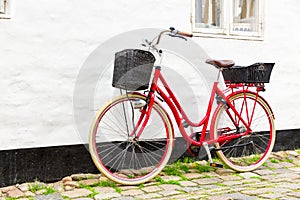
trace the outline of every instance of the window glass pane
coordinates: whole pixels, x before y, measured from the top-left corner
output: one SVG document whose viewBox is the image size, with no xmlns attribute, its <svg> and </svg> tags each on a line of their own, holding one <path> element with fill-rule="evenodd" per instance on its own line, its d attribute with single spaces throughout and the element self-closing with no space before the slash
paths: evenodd
<svg viewBox="0 0 300 200">
<path fill-rule="evenodd" d="M 0 14 L 6 13 L 5 12 L 5 0 L 0 0 Z"/>
<path fill-rule="evenodd" d="M 234 0 L 233 9 L 233 28 L 232 26 L 233 31 L 250 32 L 258 32 L 259 25 L 258 21 L 259 17 L 258 8 L 258 1 L 260 0 Z"/>
<path fill-rule="evenodd" d="M 197 28 L 221 28 L 221 0 L 195 0 L 195 9 L 196 7 L 195 14 L 195 24 Z"/>
</svg>

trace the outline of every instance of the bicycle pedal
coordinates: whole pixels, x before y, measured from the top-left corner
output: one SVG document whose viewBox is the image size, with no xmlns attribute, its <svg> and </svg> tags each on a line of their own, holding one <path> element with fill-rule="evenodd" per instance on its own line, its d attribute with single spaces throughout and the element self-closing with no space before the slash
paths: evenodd
<svg viewBox="0 0 300 200">
<path fill-rule="evenodd" d="M 214 163 L 210 163 L 210 166 L 214 167 L 223 168 L 223 165 L 222 164 Z"/>
</svg>

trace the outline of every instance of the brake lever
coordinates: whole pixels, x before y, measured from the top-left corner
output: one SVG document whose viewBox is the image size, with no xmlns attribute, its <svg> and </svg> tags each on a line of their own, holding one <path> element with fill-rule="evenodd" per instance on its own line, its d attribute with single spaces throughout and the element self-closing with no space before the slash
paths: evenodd
<svg viewBox="0 0 300 200">
<path fill-rule="evenodd" d="M 176 35 L 171 33 L 167 34 L 172 37 L 177 37 L 181 39 L 185 39 L 183 40 L 187 41 L 187 38 L 183 37 L 184 36 Z"/>
</svg>

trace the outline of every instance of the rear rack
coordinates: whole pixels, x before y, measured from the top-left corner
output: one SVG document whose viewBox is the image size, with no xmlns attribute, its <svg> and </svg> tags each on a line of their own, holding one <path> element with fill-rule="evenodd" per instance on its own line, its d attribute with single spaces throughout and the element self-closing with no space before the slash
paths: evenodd
<svg viewBox="0 0 300 200">
<path fill-rule="evenodd" d="M 253 88 L 256 87 L 256 91 L 265 91 L 265 84 L 263 83 L 232 83 L 229 81 L 225 81 L 225 86 L 226 84 L 227 89 L 233 90 L 234 89 L 240 88 L 242 87 L 243 89 L 251 87 Z"/>
</svg>

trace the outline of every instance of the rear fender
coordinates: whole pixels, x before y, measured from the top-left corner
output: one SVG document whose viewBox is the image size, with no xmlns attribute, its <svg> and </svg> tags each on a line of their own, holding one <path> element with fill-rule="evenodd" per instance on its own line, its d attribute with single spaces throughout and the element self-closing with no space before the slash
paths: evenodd
<svg viewBox="0 0 300 200">
<path fill-rule="evenodd" d="M 233 96 L 237 94 L 242 92 L 249 93 L 254 94 L 252 95 L 257 95 L 257 93 L 254 92 L 249 90 L 244 90 L 246 91 L 237 91 L 232 93 L 227 96 L 228 99 L 229 97 L 229 99 Z M 275 120 L 275 116 L 272 109 L 269 104 L 265 99 L 266 98 L 264 98 L 260 95 L 258 94 L 258 95 L 261 99 L 265 101 L 266 104 L 270 110 L 272 114 L 272 115 L 274 118 Z"/>
</svg>

